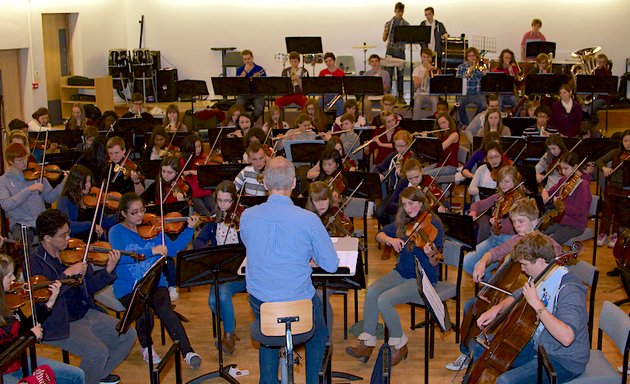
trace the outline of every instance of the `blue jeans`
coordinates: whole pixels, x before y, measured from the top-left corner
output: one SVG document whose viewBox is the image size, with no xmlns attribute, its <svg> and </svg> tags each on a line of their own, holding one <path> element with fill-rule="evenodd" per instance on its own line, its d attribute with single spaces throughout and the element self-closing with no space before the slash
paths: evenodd
<svg viewBox="0 0 630 384">
<path fill-rule="evenodd" d="M 228 282 L 219 284 L 219 296 L 221 320 L 223 323 L 224 332 L 229 333 L 234 333 L 235 329 L 235 314 L 232 296 L 237 293 L 245 292 L 246 284 L 244 279 Z M 216 314 L 216 292 L 213 285 L 210 291 L 208 299 L 208 304 L 212 311 Z"/>
<path fill-rule="evenodd" d="M 512 107 L 516 107 L 518 103 L 516 96 L 513 94 L 510 95 L 499 95 L 499 108 L 502 112 L 503 111 L 505 106 L 508 105 Z M 517 111 L 512 110 L 512 114 L 516 116 Z"/>
<path fill-rule="evenodd" d="M 533 340 L 529 340 L 531 341 L 526 345 L 513 362 L 511 369 L 507 371 L 498 377 L 496 384 L 533 384 L 537 383 L 537 369 L 538 365 L 537 354 Z M 579 376 L 579 374 L 569 371 L 559 364 L 559 362 L 552 357 L 554 356 L 549 356 L 557 375 L 559 384 L 565 382 Z M 473 362 L 482 355 L 484 348 L 479 344 L 475 342 L 471 346 L 473 350 Z M 548 382 L 548 378 L 543 368 L 543 377 L 542 382 Z"/>
<path fill-rule="evenodd" d="M 236 100 L 236 104 L 243 106 L 246 110 L 252 104 L 254 108 L 252 115 L 253 122 L 254 124 L 263 113 L 265 105 L 265 100 L 263 96 L 243 95 L 239 95 Z"/>
<path fill-rule="evenodd" d="M 343 115 L 343 111 L 344 101 L 343 97 L 339 97 L 333 106 L 335 108 L 336 112 L 336 117 Z M 335 96 L 336 98 L 336 94 L 324 94 L 322 99 L 319 100 L 320 107 L 324 110 L 326 105 L 332 101 Z"/>
<path fill-rule="evenodd" d="M 393 83 L 394 77 L 394 72 L 396 72 L 396 82 L 397 92 L 399 97 L 403 97 L 404 95 L 404 66 L 403 68 L 397 67 L 386 67 L 385 69 L 389 74 L 392 81 Z"/>
<path fill-rule="evenodd" d="M 475 251 L 467 253 L 464 257 L 463 266 L 464 270 L 467 274 L 472 275 L 476 263 L 482 258 L 485 253 L 509 240 L 514 235 L 508 235 L 504 234 L 496 235 L 493 233 L 490 237 L 477 245 Z M 494 270 L 498 267 L 499 263 L 496 262 L 486 266 L 484 278 L 486 282 L 492 275 Z"/>
<path fill-rule="evenodd" d="M 462 125 L 469 125 L 469 119 L 466 110 L 467 104 L 474 104 L 476 107 L 475 115 L 482 111 L 486 109 L 487 105 L 485 96 L 477 94 L 478 95 L 471 95 L 461 96 L 456 99 L 460 105 L 458 110 L 459 114 L 460 121 Z"/>
<path fill-rule="evenodd" d="M 40 365 L 48 365 L 52 370 L 55 376 L 56 382 L 59 384 L 83 384 L 85 381 L 85 375 L 82 369 L 54 360 L 42 357 L 38 357 L 36 362 Z M 18 371 L 8 374 L 4 374 L 2 377 L 4 384 L 15 384 L 22 379 L 22 371 L 20 368 Z M 29 369 L 32 373 L 32 369 L 30 366 L 30 358 L 29 361 Z"/>
<path fill-rule="evenodd" d="M 314 332 L 313 336 L 306 344 L 306 384 L 317 384 L 319 372 L 323 358 L 325 346 L 328 340 L 328 332 L 323 314 L 323 306 L 321 300 L 315 295 L 311 298 L 313 305 L 313 314 Z M 278 377 L 279 355 L 279 348 L 270 348 L 260 344 L 259 353 L 260 379 L 259 384 L 279 383 Z M 249 294 L 249 302 L 256 320 L 260 320 L 260 306 L 263 302 Z"/>
</svg>

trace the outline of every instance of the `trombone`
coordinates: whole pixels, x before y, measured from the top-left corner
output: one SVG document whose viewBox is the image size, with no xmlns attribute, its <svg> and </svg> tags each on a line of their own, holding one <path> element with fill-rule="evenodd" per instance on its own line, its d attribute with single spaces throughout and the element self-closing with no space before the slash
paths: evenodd
<svg viewBox="0 0 630 384">
<path fill-rule="evenodd" d="M 334 96 L 329 102 L 325 104 L 324 110 L 325 112 L 329 112 L 339 99 L 345 96 L 345 89 L 343 81 L 342 84 L 342 88 L 341 93 Z"/>
</svg>

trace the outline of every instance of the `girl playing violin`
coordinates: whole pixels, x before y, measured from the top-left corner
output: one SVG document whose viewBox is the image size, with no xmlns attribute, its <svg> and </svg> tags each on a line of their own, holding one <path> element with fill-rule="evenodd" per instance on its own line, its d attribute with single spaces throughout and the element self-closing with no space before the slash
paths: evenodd
<svg viewBox="0 0 630 384">
<path fill-rule="evenodd" d="M 73 235 L 78 235 L 85 234 L 90 230 L 93 213 L 93 209 L 88 211 L 88 208 L 84 201 L 84 196 L 91 193 L 96 194 L 93 199 L 98 200 L 98 188 L 95 188 L 96 192 L 92 191 L 93 182 L 92 184 L 93 177 L 92 172 L 82 165 L 75 165 L 70 169 L 68 177 L 60 197 L 57 202 L 57 208 L 68 216 L 70 228 Z M 103 219 L 102 226 L 97 222 L 94 228 L 96 234 L 100 239 L 105 235 L 107 230 L 116 224 L 115 215 L 108 215 Z M 99 210 L 102 210 L 102 204 L 99 204 Z"/>
<path fill-rule="evenodd" d="M 511 162 L 504 161 L 501 145 L 495 142 L 489 142 L 484 148 L 486 163 L 478 167 L 468 188 L 468 192 L 473 200 L 473 201 L 477 201 L 488 196 L 490 194 L 482 195 L 480 189 L 496 189 L 497 185 L 496 179 L 498 171 L 502 166 L 511 164 Z"/>
<path fill-rule="evenodd" d="M 353 129 L 356 122 L 356 118 L 354 114 L 350 113 L 346 113 L 339 117 L 340 121 L 339 131 L 334 128 L 331 132 L 344 132 L 342 133 L 333 135 L 332 133 L 324 135 L 324 136 L 328 142 L 334 137 L 339 138 L 346 152 L 351 154 L 348 158 L 355 162 L 363 158 L 363 154 L 359 152 L 353 155 L 352 153 L 360 144 L 360 140 L 358 135 Z"/>
<path fill-rule="evenodd" d="M 337 237 L 351 236 L 354 230 L 354 227 L 350 219 L 337 208 L 333 206 L 333 193 L 324 181 L 317 181 L 309 184 L 309 194 L 305 209 L 309 210 L 317 214 L 326 228 L 330 236 Z M 333 222 L 329 224 L 328 220 L 334 218 Z"/>
<path fill-rule="evenodd" d="M 618 238 L 619 228 L 619 224 L 626 226 L 630 225 L 630 213 L 627 208 L 627 204 L 623 202 L 623 197 L 628 196 L 628 192 L 625 188 L 623 170 L 624 167 L 623 162 L 630 160 L 630 130 L 625 130 L 621 135 L 619 148 L 612 150 L 597 160 L 596 165 L 602 171 L 608 182 L 605 191 L 605 197 L 602 215 L 602 219 L 597 244 L 599 246 L 603 246 L 608 240 L 608 247 L 613 249 Z M 612 225 L 612 233 L 609 240 L 607 237 L 611 230 Z M 607 165 L 611 163 L 610 167 Z"/>
<path fill-rule="evenodd" d="M 343 145 L 342 139 L 336 135 L 333 135 L 326 143 L 327 147 L 332 147 L 338 151 L 343 161 L 343 171 L 353 171 L 357 169 L 357 164 L 355 160 L 348 156 L 346 156 L 346 152 Z M 317 163 L 316 166 L 320 166 Z"/>
<path fill-rule="evenodd" d="M 193 248 L 198 249 L 208 247 L 215 247 L 230 244 L 236 244 L 241 242 L 239 232 L 235 226 L 230 223 L 240 222 L 240 214 L 245 208 L 240 205 L 236 207 L 237 197 L 237 189 L 231 181 L 227 180 L 220 183 L 216 188 L 214 196 L 216 205 L 214 222 L 207 223 L 199 233 L 198 237 L 193 242 Z M 224 331 L 222 342 L 223 351 L 229 354 L 234 353 L 236 340 L 235 329 L 235 312 L 232 298 L 235 293 L 245 292 L 245 279 L 234 281 L 219 284 L 219 298 L 221 310 L 221 319 Z M 210 289 L 208 303 L 212 311 L 216 312 L 216 298 L 214 289 Z M 234 218 L 231 217 L 234 212 Z"/>
<path fill-rule="evenodd" d="M 203 216 L 209 217 L 215 208 L 214 200 L 212 196 L 212 191 L 200 188 L 197 173 L 197 167 L 205 164 L 207 156 L 204 152 L 201 137 L 197 134 L 191 134 L 184 139 L 183 150 L 184 155 L 180 160 L 180 165 L 183 167 L 189 157 L 192 155 L 187 167 L 183 174 L 186 181 L 191 188 L 191 196 L 195 212 Z"/>
<path fill-rule="evenodd" d="M 166 157 L 161 161 L 160 172 L 160 177 L 145 190 L 141 196 L 144 200 L 154 202 L 159 205 L 160 203 L 159 186 L 158 182 L 163 181 L 163 203 L 173 203 L 181 201 L 187 201 L 190 199 L 192 190 L 190 186 L 185 180 L 183 176 L 178 179 L 177 178 L 181 171 L 182 167 L 179 157 Z"/>
<path fill-rule="evenodd" d="M 587 226 L 589 213 L 592 197 L 590 189 L 591 176 L 582 169 L 578 169 L 580 162 L 580 158 L 578 154 L 574 152 L 570 152 L 561 158 L 560 163 L 560 168 L 563 175 L 561 179 L 552 187 L 548 190 L 544 188 L 541 194 L 545 203 L 550 202 L 550 196 L 560 189 L 553 198 L 554 206 L 556 201 L 562 201 L 564 206 L 563 214 L 555 218 L 555 223 L 550 227 L 544 230 L 543 233 L 547 234 L 557 242 L 563 244 L 570 239 L 581 234 Z"/>
<path fill-rule="evenodd" d="M 372 153 L 376 152 L 374 159 L 374 164 L 381 164 L 390 154 L 395 152 L 392 140 L 395 133 L 400 129 L 398 126 L 399 122 L 398 115 L 388 110 L 383 110 L 380 115 L 380 120 L 384 122 L 384 125 L 374 130 L 373 137 L 375 138 L 384 132 L 388 132 L 381 136 L 369 145 L 369 149 L 366 154 Z"/>
<path fill-rule="evenodd" d="M 421 298 L 417 288 L 415 259 L 419 261 L 429 280 L 433 285 L 437 284 L 438 274 L 438 256 L 431 244 L 427 242 L 424 246 L 417 246 L 415 240 L 405 244 L 417 219 L 423 218 L 423 229 L 430 225 L 436 228 L 437 234 L 433 243 L 437 249 L 441 249 L 443 245 L 443 229 L 442 224 L 436 214 L 425 217 L 427 205 L 425 196 L 419 188 L 409 187 L 401 193 L 398 211 L 395 222 L 386 226 L 377 233 L 376 238 L 377 242 L 391 246 L 401 254 L 393 271 L 377 280 L 369 286 L 365 299 L 363 312 L 364 318 L 364 324 L 363 333 L 359 334 L 357 347 L 346 347 L 346 353 L 364 363 L 368 360 L 376 344 L 376 329 L 380 312 L 389 331 L 390 338 L 388 342 L 392 349 L 391 364 L 395 365 L 407 357 L 408 351 L 407 344 L 408 338 L 403 331 L 395 306 L 401 304 L 417 301 Z"/>
<path fill-rule="evenodd" d="M 338 151 L 333 148 L 326 148 L 322 154 L 319 163 L 320 172 L 317 176 L 311 179 L 315 181 L 323 181 L 331 188 L 333 199 L 333 205 L 337 207 L 339 206 L 340 195 L 344 192 L 347 181 L 343 175 L 339 174 L 343 168 L 342 160 Z M 306 176 L 311 176 L 315 173 L 309 170 L 310 175 Z"/>
<path fill-rule="evenodd" d="M 161 126 L 157 126 L 153 128 L 152 133 L 147 143 L 147 147 L 144 152 L 143 156 L 143 160 L 160 160 L 162 159 L 167 148 L 168 140 L 168 135 L 165 129 Z"/>
<path fill-rule="evenodd" d="M 501 115 L 501 111 L 498 109 L 490 108 L 486 111 L 484 125 L 482 129 L 477 133 L 477 136 L 482 137 L 489 132 L 499 132 L 502 137 L 507 136 L 511 136 L 511 129 L 507 126 L 503 125 L 503 119 Z"/>
<path fill-rule="evenodd" d="M 514 234 L 514 229 L 512 223 L 508 217 L 506 217 L 512 204 L 524 195 L 522 187 L 516 188 L 521 181 L 522 177 L 515 167 L 511 166 L 506 166 L 501 168 L 498 174 L 497 185 L 497 192 L 488 198 L 475 202 L 471 206 L 469 214 L 477 224 L 477 243 L 475 251 L 466 254 L 463 265 L 464 271 L 471 275 L 475 265 L 486 252 L 510 239 Z"/>
<path fill-rule="evenodd" d="M 167 108 L 166 113 L 164 117 L 162 127 L 169 133 L 184 132 L 188 132 L 187 126 L 182 122 L 183 118 L 180 114 L 179 107 L 175 104 L 170 104 Z"/>
<path fill-rule="evenodd" d="M 423 169 L 423 173 L 434 177 L 439 173 L 441 178 L 445 176 L 451 176 L 455 174 L 459 165 L 458 161 L 459 141 L 459 134 L 456 123 L 448 112 L 442 112 L 437 115 L 434 125 L 434 130 L 446 129 L 446 131 L 437 132 L 433 135 L 438 138 L 442 143 L 443 157 L 449 160 L 443 160 L 428 166 Z"/>
<path fill-rule="evenodd" d="M 546 151 L 538 162 L 535 167 L 536 172 L 536 176 L 538 183 L 543 183 L 545 174 L 548 174 L 546 181 L 543 187 L 545 189 L 549 189 L 559 181 L 561 177 L 559 167 L 554 168 L 561 157 L 565 155 L 568 151 L 563 139 L 559 134 L 554 134 L 545 140 Z"/>
<path fill-rule="evenodd" d="M 237 127 L 237 122 L 238 118 L 241 114 L 246 112 L 243 106 L 238 104 L 234 104 L 233 106 L 229 108 L 225 115 L 225 119 L 221 123 L 221 127 L 232 128 Z"/>
<path fill-rule="evenodd" d="M 289 124 L 285 121 L 281 120 L 280 115 L 280 108 L 274 104 L 269 108 L 268 115 L 266 122 L 262 125 L 262 129 L 266 135 L 270 129 L 289 129 Z"/>
<path fill-rule="evenodd" d="M 138 228 L 142 225 L 146 210 L 142 199 L 134 193 L 128 193 L 122 196 L 119 207 L 119 215 L 123 218 L 122 222 L 112 227 L 109 233 L 110 243 L 114 249 L 136 251 L 146 256 L 146 260 L 138 262 L 129 256 L 122 256 L 116 268 L 116 278 L 114 282 L 114 293 L 124 306 L 128 306 L 131 300 L 131 295 L 135 282 L 143 277 L 144 273 L 162 256 L 173 257 L 186 246 L 192 240 L 194 229 L 199 223 L 199 219 L 196 215 L 187 218 L 187 227 L 173 240 L 164 234 L 164 244 L 160 235 L 150 239 L 145 239 L 140 236 Z M 191 346 L 182 323 L 172 309 L 169 293 L 166 287 L 166 278 L 162 276 L 156 289 L 149 299 L 149 304 L 154 313 L 159 317 L 173 339 L 179 340 L 182 355 L 190 368 L 197 369 L 201 363 L 201 357 L 195 353 Z M 141 352 L 144 360 L 148 362 L 148 346 L 150 342 L 146 336 L 147 326 L 151 331 L 153 327 L 153 317 L 147 325 L 144 316 L 140 316 L 136 322 L 136 327 L 141 347 Z M 154 363 L 159 363 L 160 359 L 156 352 L 152 351 Z"/>
<path fill-rule="evenodd" d="M 3 288 L 0 294 L 0 346 L 1 350 L 7 350 L 11 344 L 21 336 L 34 336 L 40 341 L 43 336 L 43 329 L 40 323 L 31 328 L 33 322 L 30 317 L 26 317 L 20 308 L 9 308 L 6 298 L 7 292 L 12 289 L 11 285 L 16 281 L 14 274 L 14 262 L 8 255 L 0 254 L 0 272 Z M 83 371 L 79 368 L 54 360 L 40 356 L 36 357 L 39 365 L 48 365 L 54 373 L 57 384 L 83 384 L 85 379 Z M 37 307 L 37 318 L 41 323 L 48 318 L 57 299 L 61 285 L 58 280 L 49 285 L 50 297 L 45 304 Z M 18 357 L 7 365 L 2 373 L 2 379 L 5 384 L 15 384 L 22 379 L 21 361 Z"/>
<path fill-rule="evenodd" d="M 380 163 L 374 167 L 380 178 L 382 184 L 385 188 L 384 191 L 386 196 L 396 189 L 398 183 L 401 177 L 401 168 L 404 161 L 414 156 L 413 151 L 411 151 L 409 147 L 413 140 L 411 134 L 405 130 L 400 130 L 394 134 L 393 139 L 392 139 L 395 151 L 389 155 Z M 384 178 L 387 174 L 387 180 Z"/>
</svg>

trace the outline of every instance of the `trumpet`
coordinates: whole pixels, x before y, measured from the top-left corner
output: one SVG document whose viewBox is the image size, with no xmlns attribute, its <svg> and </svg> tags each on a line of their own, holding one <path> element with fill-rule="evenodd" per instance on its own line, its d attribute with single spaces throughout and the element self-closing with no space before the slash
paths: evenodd
<svg viewBox="0 0 630 384">
<path fill-rule="evenodd" d="M 469 78 L 473 76 L 475 70 L 483 72 L 487 70 L 488 68 L 488 64 L 486 59 L 484 58 L 479 58 L 475 65 L 471 65 L 467 70 L 466 74 Z"/>
<path fill-rule="evenodd" d="M 514 76 L 516 81 L 521 82 L 525 80 L 526 75 L 522 70 L 519 64 L 518 65 L 518 61 L 515 60 L 515 63 L 518 71 L 516 75 Z"/>
</svg>

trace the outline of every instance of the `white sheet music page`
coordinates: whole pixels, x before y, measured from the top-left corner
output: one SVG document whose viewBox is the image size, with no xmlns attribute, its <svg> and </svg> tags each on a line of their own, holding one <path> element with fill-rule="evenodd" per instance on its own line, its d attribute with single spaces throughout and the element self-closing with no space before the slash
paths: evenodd
<svg viewBox="0 0 630 384">
<path fill-rule="evenodd" d="M 421 294 L 423 294 L 426 305 L 431 307 L 434 317 L 438 321 L 440 328 L 443 333 L 446 329 L 445 320 L 445 309 L 444 304 L 439 297 L 434 287 L 429 280 L 421 265 L 418 263 L 416 263 L 420 274 L 422 278 L 422 290 Z"/>
</svg>

